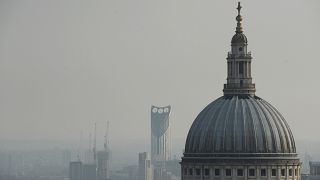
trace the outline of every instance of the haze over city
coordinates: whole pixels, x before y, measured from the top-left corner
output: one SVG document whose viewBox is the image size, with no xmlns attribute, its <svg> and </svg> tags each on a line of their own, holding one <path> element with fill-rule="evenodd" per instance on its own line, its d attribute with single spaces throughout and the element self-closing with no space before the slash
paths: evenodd
<svg viewBox="0 0 320 180">
<path fill-rule="evenodd" d="M 222 89 L 227 77 L 226 57 L 230 47 L 230 42 L 235 30 L 236 1 L 210 0 L 199 1 L 173 0 L 154 1 L 140 0 L 75 1 L 71 0 L 34 0 L 22 1 L 0 0 L 0 123 L 0 150 L 10 150 L 64 148 L 80 149 L 88 147 L 88 136 L 93 133 L 94 123 L 97 123 L 98 147 L 102 149 L 106 124 L 106 120 L 110 122 L 110 146 L 116 157 L 125 156 L 130 162 L 134 161 L 138 152 L 150 151 L 150 109 L 152 105 L 159 106 L 172 105 L 170 120 L 174 154 L 180 159 L 189 128 L 200 111 L 209 103 L 223 95 Z M 260 96 L 275 106 L 287 120 L 298 144 L 296 149 L 300 152 L 315 152 L 320 149 L 319 130 L 320 85 L 318 84 L 320 60 L 318 56 L 320 37 L 320 2 L 316 0 L 301 0 L 265 1 L 243 0 L 244 31 L 248 38 L 248 50 L 252 52 L 252 75 L 257 90 L 256 95 Z M 314 142 L 314 149 L 310 148 Z"/>
</svg>

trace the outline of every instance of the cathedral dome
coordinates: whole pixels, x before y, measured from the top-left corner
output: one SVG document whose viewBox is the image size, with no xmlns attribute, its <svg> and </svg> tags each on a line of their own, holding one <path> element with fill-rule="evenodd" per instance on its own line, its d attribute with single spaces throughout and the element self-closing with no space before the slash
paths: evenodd
<svg viewBox="0 0 320 180">
<path fill-rule="evenodd" d="M 296 156 L 296 149 L 294 139 L 290 129 L 286 121 L 280 113 L 274 107 L 264 100 L 256 96 L 231 96 L 233 97 L 222 96 L 205 107 L 196 118 L 191 127 L 188 134 L 185 146 L 185 157 L 204 156 L 221 156 L 225 157 L 234 156 L 241 157 L 246 156 L 255 157 L 266 156 L 270 157 L 280 156 L 284 157 Z"/>
<path fill-rule="evenodd" d="M 252 60 L 251 52 L 248 52 L 247 43 L 247 39 L 243 32 L 242 21 L 243 19 L 240 13 L 242 7 L 238 1 L 238 11 L 236 33 L 232 39 L 231 50 L 227 55 L 227 75 L 226 82 L 223 87 L 223 96 L 210 103 L 201 111 L 193 122 L 187 136 L 185 147 L 181 163 L 181 179 L 191 180 L 208 179 L 214 179 L 218 180 L 233 179 L 269 180 L 280 179 L 300 179 L 301 167 L 301 162 L 296 152 L 296 148 L 293 135 L 287 122 L 277 109 L 273 107 L 270 103 L 255 95 L 256 87 L 252 80 L 251 70 Z"/>
</svg>

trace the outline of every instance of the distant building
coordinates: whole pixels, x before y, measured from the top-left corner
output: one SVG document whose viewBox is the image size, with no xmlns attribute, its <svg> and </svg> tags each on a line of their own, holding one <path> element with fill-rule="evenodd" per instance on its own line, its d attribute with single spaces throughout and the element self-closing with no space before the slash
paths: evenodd
<svg viewBox="0 0 320 180">
<path fill-rule="evenodd" d="M 96 173 L 97 173 L 96 169 L 96 165 L 94 164 L 84 164 L 80 161 L 76 161 L 74 162 L 70 162 L 69 171 L 69 180 L 96 180 Z"/>
<path fill-rule="evenodd" d="M 169 117 L 170 117 L 171 106 L 161 107 L 152 106 L 151 109 L 151 159 L 153 164 L 156 161 L 166 161 L 171 159 L 171 138 L 170 125 L 170 121 Z"/>
<path fill-rule="evenodd" d="M 159 161 L 155 164 L 154 173 L 154 180 L 180 180 L 180 173 L 177 173 L 177 166 L 179 166 L 179 162 L 175 161 Z M 175 165 L 171 164 L 173 163 L 177 163 Z M 179 170 L 181 171 L 180 167 Z"/>
<path fill-rule="evenodd" d="M 67 169 L 68 167 L 69 162 L 70 164 L 71 158 L 71 151 L 67 150 L 63 150 L 65 151 L 62 151 L 62 160 L 61 165 L 64 166 L 62 167 Z"/>
<path fill-rule="evenodd" d="M 96 176 L 97 172 L 96 165 L 94 164 L 83 164 L 82 167 L 82 180 L 96 180 Z"/>
<path fill-rule="evenodd" d="M 89 164 L 94 164 L 95 160 L 94 162 L 94 152 L 90 149 L 89 149 L 85 151 L 84 156 L 84 163 Z"/>
<path fill-rule="evenodd" d="M 145 152 L 141 152 L 143 153 L 139 153 L 139 180 L 153 180 L 153 176 L 152 171 L 153 171 L 150 157 L 149 153 Z"/>
<path fill-rule="evenodd" d="M 82 177 L 82 162 L 80 161 L 73 161 L 75 162 L 70 162 L 69 171 L 69 180 L 83 180 Z"/>
<path fill-rule="evenodd" d="M 139 167 L 135 165 L 132 165 L 124 167 L 121 173 L 125 175 L 125 176 L 126 177 L 121 179 L 130 180 L 140 180 L 138 176 Z"/>
<path fill-rule="evenodd" d="M 97 174 L 98 180 L 110 180 L 110 152 L 108 151 L 99 151 L 97 154 Z"/>
<path fill-rule="evenodd" d="M 308 177 L 308 180 L 320 180 L 320 162 L 314 162 L 310 161 L 309 163 L 310 169 L 310 173 Z"/>
</svg>

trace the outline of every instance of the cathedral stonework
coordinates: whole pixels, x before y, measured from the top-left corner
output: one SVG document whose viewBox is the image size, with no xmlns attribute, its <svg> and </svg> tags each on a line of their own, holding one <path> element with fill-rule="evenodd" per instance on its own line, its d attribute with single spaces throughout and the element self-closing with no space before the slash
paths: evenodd
<svg viewBox="0 0 320 180">
<path fill-rule="evenodd" d="M 236 18 L 237 22 L 236 32 L 231 41 L 231 50 L 227 56 L 227 81 L 223 89 L 224 95 L 211 103 L 201 111 L 194 121 L 190 129 L 186 140 L 185 149 L 181 163 L 181 180 L 217 180 L 222 179 L 237 180 L 243 179 L 280 180 L 284 179 L 296 180 L 300 180 L 300 167 L 301 163 L 296 152 L 295 141 L 292 133 L 288 124 L 279 111 L 266 101 L 255 95 L 256 90 L 251 75 L 251 62 L 252 58 L 251 54 L 247 49 L 248 42 L 246 37 L 243 32 L 242 22 L 243 18 L 240 13 L 241 7 L 239 2 L 237 7 L 238 13 Z"/>
</svg>

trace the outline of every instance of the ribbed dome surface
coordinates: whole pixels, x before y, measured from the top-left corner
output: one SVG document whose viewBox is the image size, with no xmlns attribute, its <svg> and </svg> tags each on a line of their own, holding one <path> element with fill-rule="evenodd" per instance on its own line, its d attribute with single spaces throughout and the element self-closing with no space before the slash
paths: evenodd
<svg viewBox="0 0 320 180">
<path fill-rule="evenodd" d="M 232 38 L 231 43 L 232 43 L 247 44 L 248 40 L 247 42 L 247 37 L 242 33 L 236 33 Z"/>
<path fill-rule="evenodd" d="M 193 123 L 188 134 L 185 147 L 185 155 L 197 153 L 216 154 L 223 153 L 221 154 L 235 153 L 241 155 L 241 153 L 245 153 L 249 154 L 256 153 L 266 153 L 271 154 L 275 153 L 286 154 L 296 153 L 294 138 L 288 125 L 284 118 L 282 116 L 274 107 L 264 100 L 256 96 L 254 97 L 249 96 L 241 97 L 238 96 L 228 97 L 223 96 L 209 104 L 206 108 L 202 110 Z"/>
</svg>

